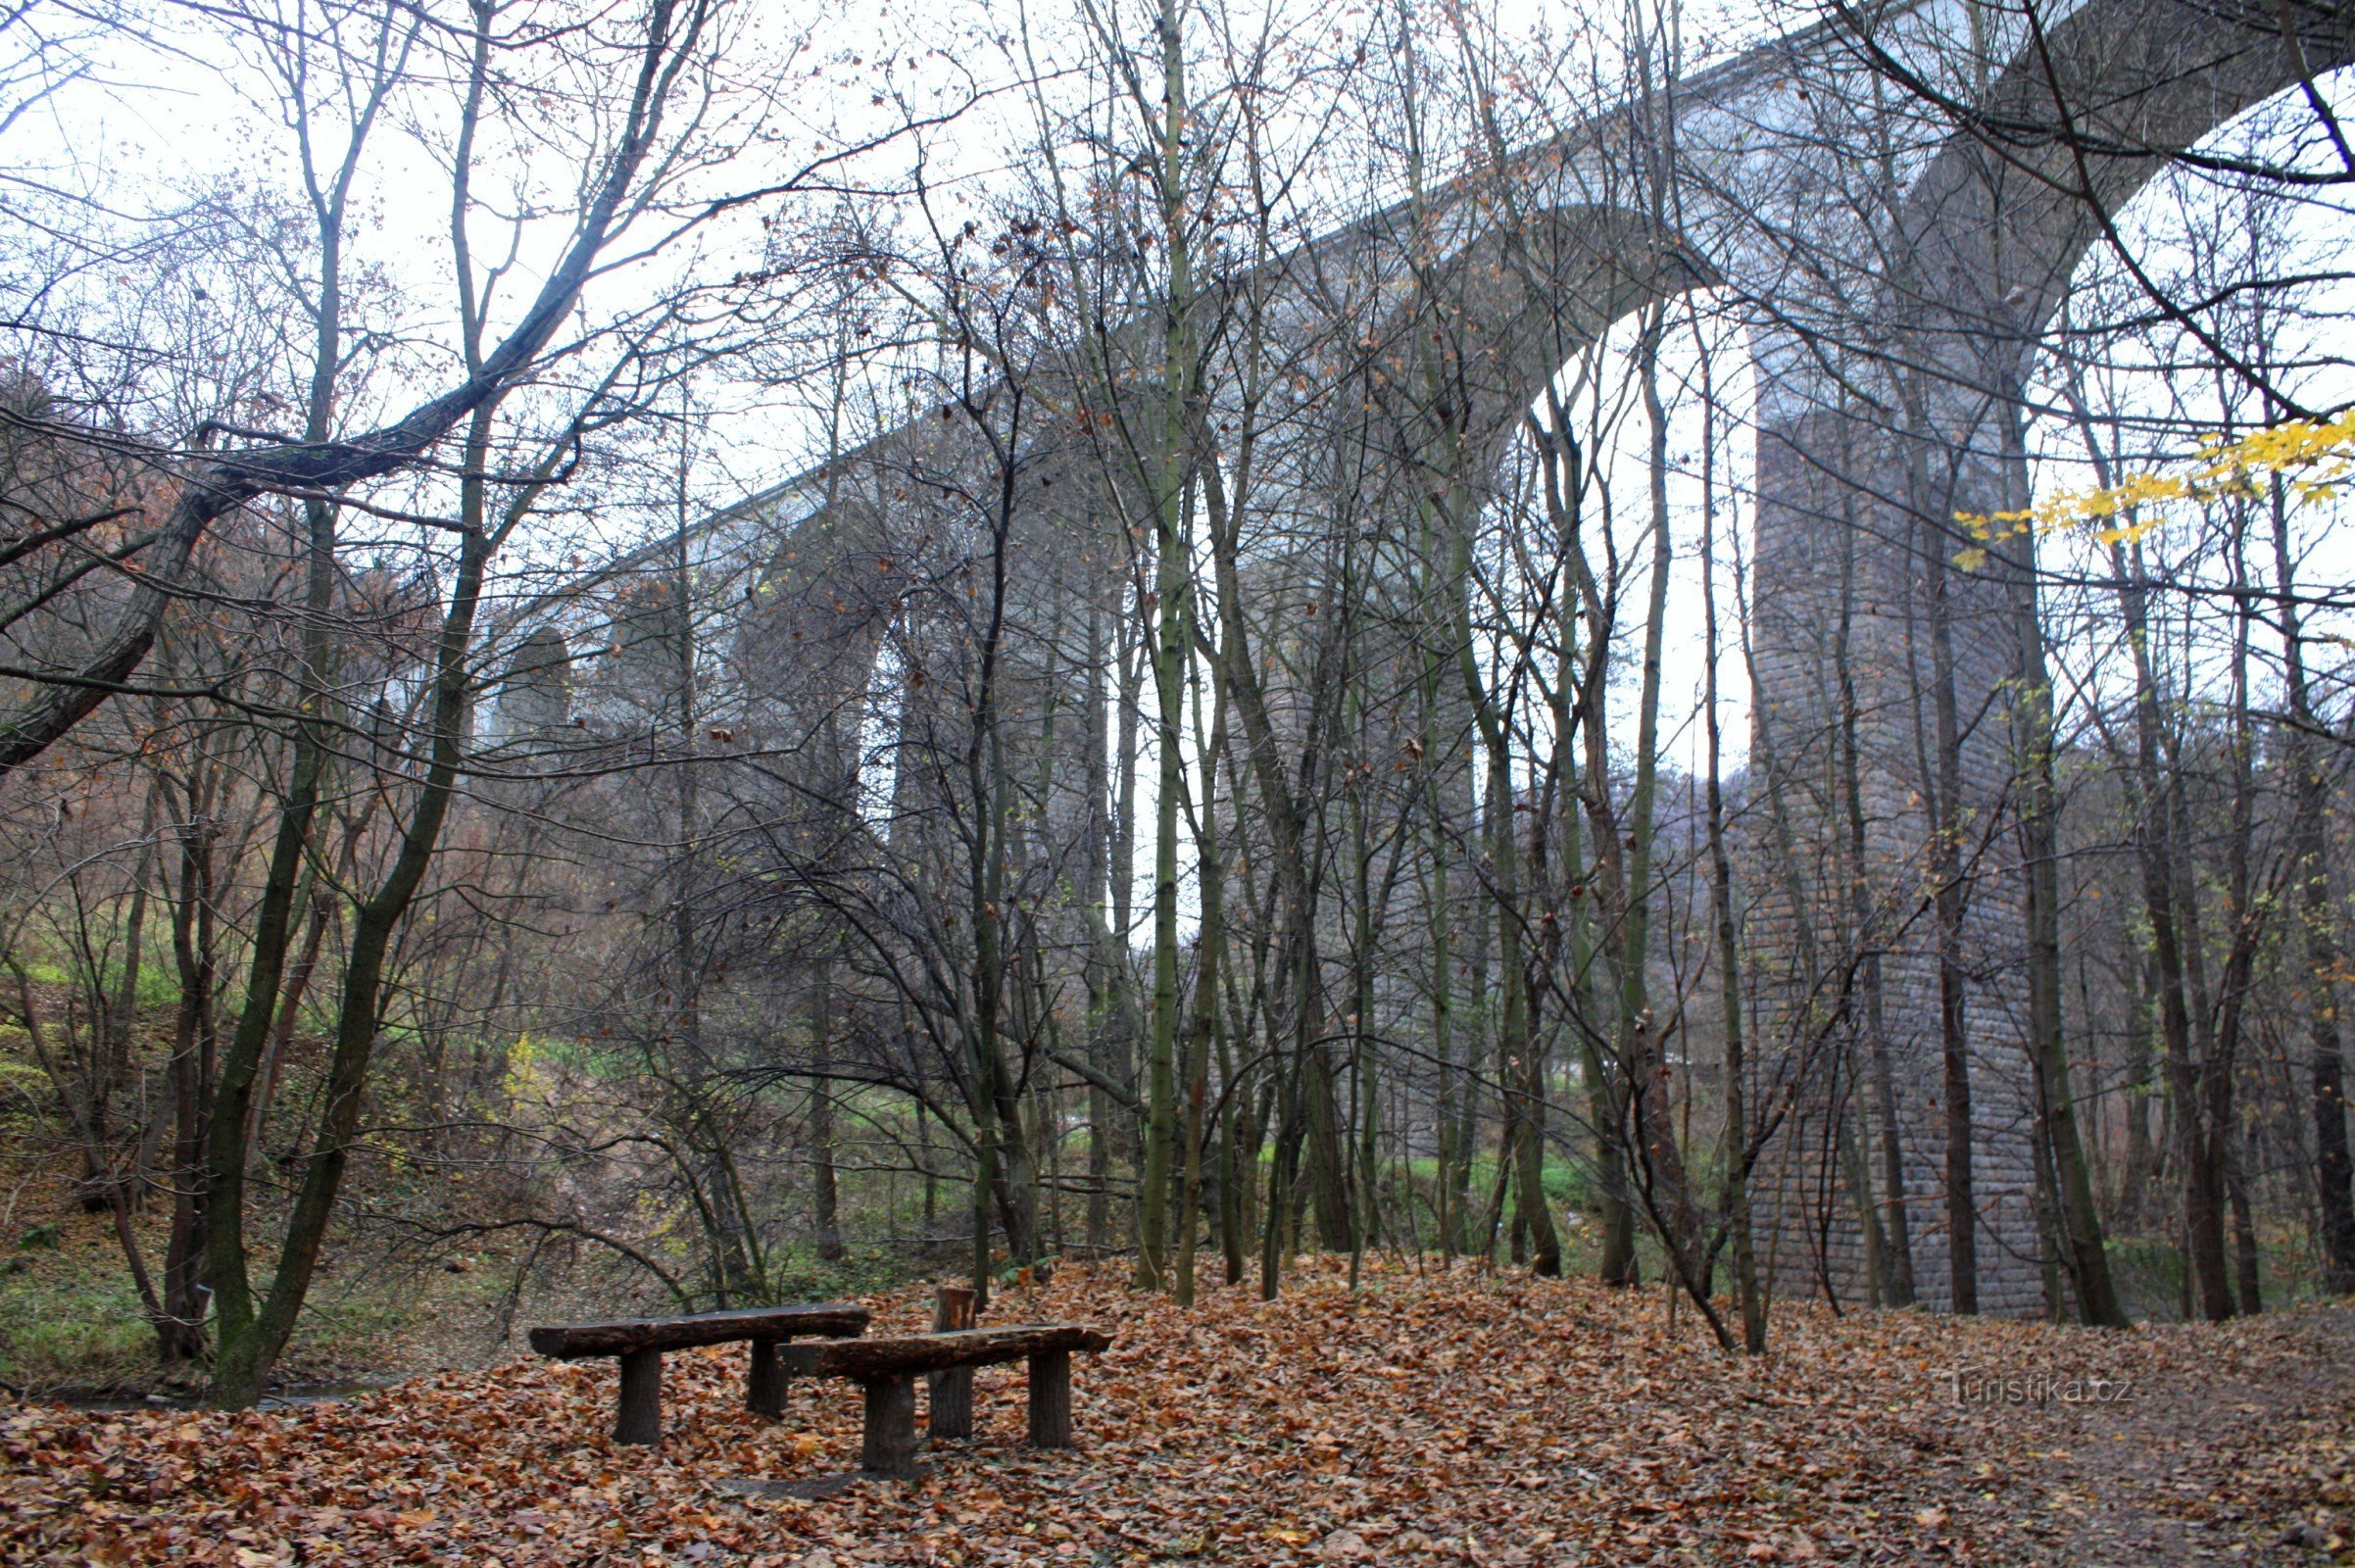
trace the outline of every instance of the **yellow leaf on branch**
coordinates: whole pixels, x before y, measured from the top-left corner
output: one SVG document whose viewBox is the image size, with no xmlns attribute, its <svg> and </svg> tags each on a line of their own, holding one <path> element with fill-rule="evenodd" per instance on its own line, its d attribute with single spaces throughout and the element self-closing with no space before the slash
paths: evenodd
<svg viewBox="0 0 2355 1568">
<path fill-rule="evenodd" d="M 2255 499 L 2277 478 L 2283 480 L 2294 505 L 2331 501 L 2355 469 L 2355 408 L 2328 419 L 2294 419 L 2231 438 L 2217 437 L 2202 444 L 2194 457 L 2174 470 L 2131 473 L 2112 485 L 2060 491 L 2022 511 L 1956 514 L 1956 521 L 1980 540 L 1993 542 L 2032 527 L 2041 533 L 2088 527 L 2105 547 L 2136 541 L 2148 533 L 2176 504 L 2204 505 L 2226 499 Z M 1986 563 L 1987 550 L 1970 546 L 1957 553 L 1956 565 L 1974 571 Z"/>
</svg>

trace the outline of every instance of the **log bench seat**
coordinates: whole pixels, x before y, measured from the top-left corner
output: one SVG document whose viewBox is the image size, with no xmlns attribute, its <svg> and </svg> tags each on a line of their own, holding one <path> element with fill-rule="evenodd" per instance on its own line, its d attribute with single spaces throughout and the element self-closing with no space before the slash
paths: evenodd
<svg viewBox="0 0 2355 1568">
<path fill-rule="evenodd" d="M 566 1360 L 606 1356 L 618 1357 L 620 1382 L 613 1440 L 626 1444 L 654 1444 L 660 1440 L 662 1360 L 663 1351 L 744 1341 L 751 1346 L 747 1400 L 752 1409 L 772 1419 L 782 1413 L 786 1373 L 778 1357 L 780 1345 L 799 1337 L 822 1338 L 831 1343 L 856 1343 L 871 1318 L 868 1310 L 852 1302 L 833 1302 L 710 1312 L 672 1317 L 539 1326 L 528 1330 L 530 1347 L 540 1355 Z"/>
<path fill-rule="evenodd" d="M 913 1380 L 919 1375 L 952 1373 L 989 1364 L 1028 1360 L 1030 1443 L 1039 1447 L 1065 1447 L 1071 1445 L 1070 1355 L 1101 1352 L 1111 1344 L 1109 1335 L 1074 1324 L 1033 1324 L 884 1338 L 821 1340 L 784 1346 L 778 1354 L 794 1376 L 846 1378 L 862 1384 L 865 1397 L 861 1470 L 898 1479 L 914 1476 L 921 1444 L 914 1425 Z M 932 1435 L 945 1438 L 970 1436 L 969 1396 L 957 1410 L 945 1410 L 938 1395 L 944 1383 L 936 1378 Z"/>
</svg>

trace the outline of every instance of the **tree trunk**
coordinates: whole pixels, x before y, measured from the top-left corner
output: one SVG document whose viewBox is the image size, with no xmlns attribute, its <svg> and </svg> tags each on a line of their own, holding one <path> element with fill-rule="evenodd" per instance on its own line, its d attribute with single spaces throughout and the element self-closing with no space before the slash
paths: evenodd
<svg viewBox="0 0 2355 1568">
<path fill-rule="evenodd" d="M 1197 1236 L 1202 1179 L 1202 1158 L 1209 1066 L 1213 1054 L 1225 1054 L 1218 984 L 1225 954 L 1225 890 L 1216 808 L 1215 781 L 1226 739 L 1226 691 L 1221 683 L 1213 694 L 1213 710 L 1204 749 L 1202 791 L 1197 805 L 1202 925 L 1197 945 L 1194 1011 L 1184 1062 L 1185 1107 L 1182 1134 L 1183 1162 L 1175 1291 L 1177 1304 L 1191 1306 L 1195 1300 Z M 1199 676 L 1194 683 L 1196 729 L 1201 730 Z"/>
<path fill-rule="evenodd" d="M 1670 1071 L 1649 1001 L 1649 944 L 1651 935 L 1653 832 L 1657 788 L 1660 690 L 1672 555 L 1667 481 L 1669 464 L 1667 415 L 1659 386 L 1658 359 L 1665 323 L 1665 307 L 1654 307 L 1638 341 L 1638 375 L 1650 426 L 1651 557 L 1638 716 L 1638 734 L 1625 824 L 1626 857 L 1618 887 L 1621 905 L 1620 1011 L 1618 1027 L 1633 1116 L 1637 1168 L 1653 1197 L 1646 1201 L 1685 1290 L 1698 1290 L 1698 1224 L 1670 1109 Z"/>
<path fill-rule="evenodd" d="M 180 898 L 172 931 L 181 989 L 171 1068 L 174 1113 L 171 1226 L 164 1268 L 162 1352 L 167 1367 L 204 1355 L 206 1305 L 211 1293 L 206 1262 L 209 1206 L 204 1158 L 217 1071 L 213 995 L 215 983 L 213 823 L 196 819 L 183 830 Z M 203 798 L 192 779 L 189 795 L 192 808 Z"/>
<path fill-rule="evenodd" d="M 299 1317 L 355 1141 L 393 939 L 421 885 L 456 792 L 468 706 L 473 628 L 491 547 L 484 516 L 491 422 L 496 404 L 476 408 L 466 441 L 461 512 L 469 519 L 439 638 L 431 692 L 426 768 L 391 869 L 355 917 L 338 1010 L 338 1024 L 309 1166 L 299 1188 L 268 1296 L 257 1308 L 248 1278 L 242 1199 L 245 1097 L 275 998 L 275 970 L 257 1001 L 251 993 L 232 1057 L 242 1056 L 239 1093 L 218 1095 L 210 1130 L 215 1176 L 228 1175 L 231 1202 L 221 1202 L 219 1186 L 208 1217 L 220 1342 L 215 1364 L 214 1401 L 236 1408 L 253 1404 Z M 287 864 L 272 857 L 272 884 L 290 892 L 304 831 L 280 838 Z M 282 905 L 273 914 L 276 951 L 283 956 L 286 919 Z"/>
<path fill-rule="evenodd" d="M 839 1222 L 839 1195 L 835 1159 L 831 1082 L 832 980 L 830 959 L 821 956 L 812 967 L 810 1024 L 813 1073 L 810 1088 L 810 1134 L 811 1148 L 814 1247 L 820 1259 L 837 1263 L 847 1256 Z"/>
<path fill-rule="evenodd" d="M 1926 569 L 1932 639 L 1936 777 L 1932 785 L 1932 869 L 1938 970 L 1940 1051 L 1945 1138 L 1944 1176 L 1952 1311 L 1967 1314 L 1978 1311 L 1973 1122 L 1965 976 L 1963 957 L 1967 898 L 1962 869 L 1962 769 L 1959 703 L 1952 636 L 1952 573 L 1946 559 L 1947 543 L 1942 529 L 1926 527 L 1922 557 Z"/>
<path fill-rule="evenodd" d="M 2079 1127 L 2063 1020 L 2060 920 L 2058 801 L 2054 778 L 2054 692 L 2037 605 L 2035 533 L 2027 529 L 2014 541 L 2014 559 L 2007 563 L 2018 674 L 2012 697 L 2016 746 L 2023 777 L 2019 822 L 2025 890 L 2030 1045 L 2037 1096 L 2037 1145 L 2051 1165 L 2054 1226 L 2084 1323 L 2122 1328 L 2129 1324 L 2112 1280 L 2102 1229 Z M 2018 449 L 2019 401 L 2009 400 L 2006 427 Z M 2006 470 L 2026 470 L 2024 455 Z"/>
<path fill-rule="evenodd" d="M 2305 642 L 2292 576 L 2293 553 L 2285 495 L 2277 477 L 2270 492 L 2279 623 L 2282 640 L 2287 718 L 2283 742 L 2293 800 L 2289 843 L 2304 956 L 2301 984 L 2306 1014 L 2314 1137 L 2317 1225 L 2323 1291 L 2333 1296 L 2355 1293 L 2355 1161 L 2350 1155 L 2343 1042 L 2338 1011 L 2340 956 L 2328 843 L 2330 781 L 2316 737 L 2323 729 L 2314 710 L 2303 652 Z"/>
<path fill-rule="evenodd" d="M 1101 1256 L 1110 1246 L 1110 1151 L 1113 1134 L 1111 1098 L 1098 1078 L 1110 1070 L 1108 1043 L 1120 981 L 1120 956 L 1114 951 L 1107 899 L 1110 874 L 1107 814 L 1110 799 L 1108 645 L 1102 590 L 1091 586 L 1087 613 L 1088 654 L 1086 683 L 1088 720 L 1085 727 L 1087 804 L 1082 816 L 1081 871 L 1086 883 L 1085 903 L 1095 927 L 1084 966 L 1088 993 L 1088 1049 L 1095 1073 L 1087 1087 L 1088 1162 L 1084 1241 L 1092 1255 Z"/>
<path fill-rule="evenodd" d="M 1720 651 L 1716 592 L 1714 400 L 1704 379 L 1703 397 L 1701 563 L 1705 647 L 1703 711 L 1706 748 L 1705 805 L 1711 906 L 1716 940 L 1724 1038 L 1722 1062 L 1724 1122 L 1720 1155 L 1724 1223 L 1732 1244 L 1734 1276 L 1745 1354 L 1762 1355 L 1767 1348 L 1767 1303 L 1757 1275 L 1748 1180 L 1751 1158 L 1741 954 L 1734 899 L 1732 863 L 1726 848 L 1718 674 Z"/>
<path fill-rule="evenodd" d="M 1881 1167 L 1878 1259 L 1883 1272 L 1879 1284 L 1884 1303 L 1900 1308 L 1915 1304 L 1916 1291 L 1907 1184 L 1895 1082 L 1888 1037 L 1880 922 L 1875 907 L 1863 793 L 1860 730 L 1862 710 L 1851 654 L 1856 588 L 1856 552 L 1863 531 L 1853 514 L 1853 492 L 1842 488 L 1843 518 L 1840 605 L 1834 648 L 1840 702 L 1839 761 L 1847 834 L 1851 939 L 1863 946 L 1865 956 L 1860 977 L 1865 1004 L 1863 1027 L 1872 1102 L 1872 1140 Z"/>
</svg>

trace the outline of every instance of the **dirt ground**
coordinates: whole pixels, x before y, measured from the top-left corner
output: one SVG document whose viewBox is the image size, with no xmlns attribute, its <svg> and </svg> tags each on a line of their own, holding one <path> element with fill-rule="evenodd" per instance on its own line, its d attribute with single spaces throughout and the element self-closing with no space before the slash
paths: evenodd
<svg viewBox="0 0 2355 1568">
<path fill-rule="evenodd" d="M 2164 1326 L 2124 1336 L 2071 1335 L 2071 1357 L 2038 1366 L 2045 1383 L 2011 1391 L 1964 1378 L 1958 1437 L 1963 1452 L 2026 1457 L 2013 1511 L 2018 1535 L 2040 1559 L 2102 1568 L 2137 1564 L 2355 1561 L 2355 1307 L 2338 1303 L 2216 1326 Z"/>
</svg>

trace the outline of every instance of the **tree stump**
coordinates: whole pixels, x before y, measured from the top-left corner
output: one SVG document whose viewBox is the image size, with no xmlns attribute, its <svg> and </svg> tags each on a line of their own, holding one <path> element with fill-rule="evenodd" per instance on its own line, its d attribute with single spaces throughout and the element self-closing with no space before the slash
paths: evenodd
<svg viewBox="0 0 2355 1568">
<path fill-rule="evenodd" d="M 969 1439 L 972 1434 L 972 1401 L 973 1370 L 969 1367 L 960 1367 L 929 1375 L 929 1436 L 934 1439 Z M 975 1326 L 975 1294 L 971 1288 L 944 1286 L 937 1291 L 934 1332 L 968 1330 Z"/>
<path fill-rule="evenodd" d="M 864 1427 L 860 1469 L 874 1475 L 904 1479 L 913 1479 L 921 1444 L 915 1429 L 913 1378 L 906 1376 L 890 1376 L 864 1382 Z"/>
<path fill-rule="evenodd" d="M 657 1348 L 624 1351 L 618 1356 L 620 1387 L 613 1440 L 620 1444 L 653 1445 L 661 1439 L 661 1396 L 662 1352 Z"/>
<path fill-rule="evenodd" d="M 777 1341 L 757 1339 L 750 1342 L 750 1359 L 747 1389 L 747 1405 L 756 1413 L 772 1420 L 782 1417 L 787 1388 L 787 1374 L 779 1356 Z"/>
<path fill-rule="evenodd" d="M 1068 1350 L 1051 1350 L 1031 1354 L 1028 1359 L 1030 1444 L 1039 1447 L 1067 1447 L 1071 1446 L 1071 1362 Z"/>
</svg>

